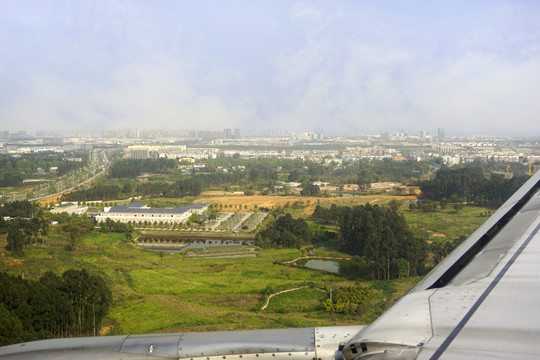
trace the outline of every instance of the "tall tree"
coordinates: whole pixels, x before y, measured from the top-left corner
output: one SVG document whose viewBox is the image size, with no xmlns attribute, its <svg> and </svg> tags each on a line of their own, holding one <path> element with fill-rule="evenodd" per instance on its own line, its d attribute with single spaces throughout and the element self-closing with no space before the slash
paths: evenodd
<svg viewBox="0 0 540 360">
<path fill-rule="evenodd" d="M 19 227 L 12 225 L 9 229 L 7 237 L 7 242 L 6 249 L 13 252 L 17 254 L 22 254 L 24 249 L 24 245 L 26 241 L 26 237 L 23 231 Z"/>
<path fill-rule="evenodd" d="M 94 226 L 92 221 L 88 218 L 82 216 L 72 215 L 67 223 L 62 226 L 62 230 L 68 235 L 68 249 L 72 251 L 75 250 L 83 236 L 85 234 L 91 231 Z"/>
</svg>

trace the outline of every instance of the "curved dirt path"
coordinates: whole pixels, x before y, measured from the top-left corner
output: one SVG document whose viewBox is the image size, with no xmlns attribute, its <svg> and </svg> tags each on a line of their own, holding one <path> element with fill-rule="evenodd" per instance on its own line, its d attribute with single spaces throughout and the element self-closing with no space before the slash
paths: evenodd
<svg viewBox="0 0 540 360">
<path fill-rule="evenodd" d="M 269 304 L 271 298 L 277 295 L 293 291 L 296 291 L 305 288 L 309 288 L 309 286 L 304 286 L 300 287 L 291 289 L 283 290 L 272 294 L 268 296 L 267 300 L 264 306 L 262 308 L 261 306 L 261 311 L 265 309 Z M 316 288 L 313 288 L 320 291 L 325 292 L 324 290 Z"/>
</svg>

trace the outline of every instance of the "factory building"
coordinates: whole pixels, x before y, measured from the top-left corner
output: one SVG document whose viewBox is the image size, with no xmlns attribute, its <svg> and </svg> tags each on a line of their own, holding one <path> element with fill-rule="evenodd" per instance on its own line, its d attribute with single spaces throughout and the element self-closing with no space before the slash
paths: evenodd
<svg viewBox="0 0 540 360">
<path fill-rule="evenodd" d="M 146 204 L 139 202 L 135 202 L 127 205 L 122 205 L 106 208 L 102 211 L 95 213 L 95 217 L 98 222 L 103 222 L 108 218 L 114 221 L 125 223 L 132 222 L 142 222 L 172 224 L 185 222 L 193 214 L 201 214 L 208 208 L 207 204 L 197 203 L 185 207 L 169 208 L 149 208 Z"/>
</svg>

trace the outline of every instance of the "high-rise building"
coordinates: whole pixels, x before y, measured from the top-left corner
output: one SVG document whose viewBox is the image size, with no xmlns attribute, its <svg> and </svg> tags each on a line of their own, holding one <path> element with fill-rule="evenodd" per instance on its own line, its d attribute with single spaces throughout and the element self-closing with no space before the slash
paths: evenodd
<svg viewBox="0 0 540 360">
<path fill-rule="evenodd" d="M 438 128 L 437 131 L 437 137 L 440 138 L 445 138 L 445 129 L 443 128 Z"/>
<path fill-rule="evenodd" d="M 132 159 L 145 159 L 149 158 L 149 152 L 147 148 L 133 148 L 135 149 L 130 149 L 130 155 Z"/>
</svg>

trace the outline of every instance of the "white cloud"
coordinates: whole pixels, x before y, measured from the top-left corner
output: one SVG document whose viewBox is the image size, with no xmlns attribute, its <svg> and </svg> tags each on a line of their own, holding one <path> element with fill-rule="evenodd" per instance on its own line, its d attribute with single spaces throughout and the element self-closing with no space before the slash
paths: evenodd
<svg viewBox="0 0 540 360">
<path fill-rule="evenodd" d="M 203 6 L 173 2 L 156 6 L 137 1 L 102 5 L 69 3 L 64 12 L 57 12 L 65 3 L 52 1 L 49 5 L 12 3 L 7 11 L 15 16 L 0 15 L 3 48 L 0 59 L 0 118 L 5 128 L 102 128 L 132 126 L 148 128 L 169 128 L 280 127 L 295 130 L 325 129 L 329 132 L 348 133 L 391 131 L 400 129 L 433 131 L 439 127 L 448 128 L 447 133 L 507 133 L 521 129 L 526 134 L 540 131 L 536 115 L 540 110 L 536 96 L 540 89 L 540 27 L 531 5 L 454 5 L 441 9 L 436 6 L 400 6 L 368 4 L 344 0 L 331 4 L 323 2 L 296 2 L 288 9 L 280 5 L 255 6 L 234 2 L 226 7 L 226 14 L 217 13 L 211 3 Z M 467 16 L 461 16 L 464 8 L 468 9 Z"/>
<path fill-rule="evenodd" d="M 534 42 L 524 41 L 520 34 L 514 34 L 510 43 L 497 45 L 494 38 L 484 48 L 478 45 L 478 36 L 466 46 L 467 41 L 458 41 L 455 48 L 441 52 L 441 46 L 428 43 L 417 45 L 398 42 L 392 34 L 383 34 L 384 29 L 392 29 L 383 22 L 379 26 L 376 22 L 381 19 L 374 19 L 372 24 L 363 24 L 363 28 L 373 27 L 379 41 L 371 41 L 368 36 L 341 38 L 342 32 L 320 32 L 313 23 L 302 22 L 303 26 L 313 25 L 315 31 L 304 30 L 307 39 L 301 48 L 280 58 L 276 65 L 275 84 L 281 93 L 286 94 L 283 107 L 274 114 L 279 124 L 295 124 L 297 129 L 323 127 L 339 133 L 390 131 L 401 129 L 434 131 L 439 127 L 446 127 L 450 134 L 476 133 L 495 134 L 538 134 L 540 123 L 536 119 L 540 111 L 540 103 L 535 98 L 540 90 L 540 57 L 534 53 Z M 523 48 L 527 56 L 509 52 L 501 53 L 501 47 Z M 316 20 L 322 14 L 309 8 L 306 16 Z M 483 28 L 482 37 L 487 36 Z"/>
<path fill-rule="evenodd" d="M 77 82 L 70 82 L 49 73 L 32 74 L 28 79 L 21 79 L 21 90 L 18 96 L 14 96 L 0 108 L 0 118 L 5 124 L 5 128 L 12 130 L 21 129 L 33 130 L 50 129 L 93 128 L 98 124 L 105 125 L 108 119 L 102 114 L 96 112 L 92 102 L 92 96 L 96 90 L 93 84 Z"/>
<path fill-rule="evenodd" d="M 197 75 L 188 74 L 182 66 L 168 61 L 158 61 L 150 63 L 133 64 L 111 74 L 107 81 L 97 82 L 69 81 L 49 73 L 33 76 L 30 82 L 23 86 L 25 93 L 0 109 L 0 117 L 4 119 L 13 119 L 9 127 L 13 129 L 28 128 L 37 123 L 44 128 L 77 128 L 86 129 L 131 126 L 145 128 L 183 129 L 188 128 L 222 128 L 224 124 L 238 124 L 249 120 L 251 113 L 239 105 L 226 102 L 218 95 L 195 89 L 192 83 L 196 81 Z"/>
<path fill-rule="evenodd" d="M 302 2 L 294 5 L 291 9 L 291 13 L 293 18 L 297 23 L 305 37 L 309 39 L 319 36 L 335 21 L 337 9 L 333 8 L 331 11 L 329 8 L 317 7 L 310 3 Z"/>
<path fill-rule="evenodd" d="M 414 94 L 415 106 L 423 112 L 426 119 L 435 123 L 448 124 L 454 133 L 468 132 L 497 134 L 537 134 L 540 130 L 540 123 L 538 119 L 540 112 L 540 103 L 537 99 L 537 95 L 540 91 L 540 57 L 532 58 L 525 61 L 512 62 L 507 59 L 488 54 L 470 53 L 452 61 L 436 71 L 430 71 L 420 75 L 411 87 Z"/>
</svg>

